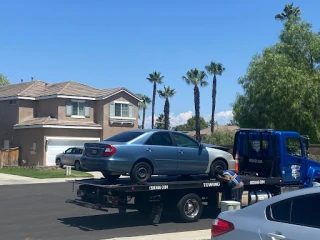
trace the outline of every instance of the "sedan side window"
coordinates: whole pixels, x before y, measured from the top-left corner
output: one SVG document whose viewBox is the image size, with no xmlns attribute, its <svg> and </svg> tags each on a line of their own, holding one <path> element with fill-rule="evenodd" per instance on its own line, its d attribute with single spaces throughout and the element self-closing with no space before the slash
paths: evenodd
<svg viewBox="0 0 320 240">
<path fill-rule="evenodd" d="M 156 132 L 147 140 L 145 144 L 148 145 L 153 145 L 168 146 L 172 146 L 172 142 L 170 134 L 167 132 Z"/>
<path fill-rule="evenodd" d="M 71 154 L 73 150 L 73 148 L 70 148 L 66 150 L 65 153 L 67 154 Z"/>
<path fill-rule="evenodd" d="M 270 207 L 270 213 L 268 219 L 269 220 L 273 221 L 284 222 L 289 223 L 291 218 L 290 213 L 291 215 L 291 210 L 292 200 L 285 200 L 272 204 Z"/>
<path fill-rule="evenodd" d="M 273 204 L 267 207 L 266 212 L 267 219 L 271 221 L 275 221 L 297 225 L 306 226 L 316 228 L 320 228 L 320 223 L 318 213 L 315 209 L 317 209 L 320 201 L 320 194 L 310 194 L 299 197 L 296 197 L 286 200 L 281 201 Z"/>
<path fill-rule="evenodd" d="M 172 133 L 176 143 L 179 147 L 186 147 L 195 148 L 199 148 L 199 146 L 197 142 L 190 138 L 182 134 L 176 133 Z"/>
<path fill-rule="evenodd" d="M 311 195 L 305 195 L 305 196 L 293 199 L 291 221 L 292 224 L 302 225 L 316 228 L 320 228 L 319 214 L 317 210 L 319 206 L 320 198 L 320 194 L 315 194 Z"/>
</svg>

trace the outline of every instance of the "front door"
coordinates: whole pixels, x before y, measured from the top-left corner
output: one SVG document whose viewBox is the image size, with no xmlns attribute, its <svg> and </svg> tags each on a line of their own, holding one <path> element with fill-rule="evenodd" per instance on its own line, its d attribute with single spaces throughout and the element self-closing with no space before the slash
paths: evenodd
<svg viewBox="0 0 320 240">
<path fill-rule="evenodd" d="M 209 160 L 209 155 L 207 150 L 205 147 L 201 148 L 199 147 L 199 143 L 190 137 L 179 133 L 173 132 L 172 134 L 174 139 L 177 146 L 178 156 L 178 169 L 181 174 L 204 174 L 207 169 Z"/>
<path fill-rule="evenodd" d="M 284 164 L 285 174 L 284 182 L 287 183 L 299 183 L 301 179 L 305 179 L 305 154 L 302 150 L 303 143 L 302 143 L 300 138 L 295 135 L 289 136 L 291 135 L 286 135 L 285 138 L 285 150 L 283 155 L 284 157 L 282 160 L 282 164 Z"/>
<path fill-rule="evenodd" d="M 64 153 L 65 154 L 62 154 L 60 158 L 62 163 L 62 164 L 69 165 L 70 165 L 70 158 L 72 158 L 73 154 L 72 156 L 73 148 L 71 148 L 67 149 Z"/>
<path fill-rule="evenodd" d="M 173 145 L 171 137 L 169 132 L 155 132 L 146 142 L 142 148 L 142 149 L 148 157 L 155 165 L 155 173 L 158 174 L 170 175 L 171 174 L 176 174 L 177 168 L 177 147 Z"/>
</svg>

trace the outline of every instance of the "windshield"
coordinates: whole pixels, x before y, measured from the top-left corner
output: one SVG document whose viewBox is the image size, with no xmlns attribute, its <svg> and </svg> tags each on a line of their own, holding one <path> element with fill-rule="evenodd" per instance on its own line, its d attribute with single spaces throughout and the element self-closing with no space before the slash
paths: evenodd
<svg viewBox="0 0 320 240">
<path fill-rule="evenodd" d="M 106 139 L 103 141 L 107 141 L 122 142 L 126 142 L 130 141 L 143 134 L 144 132 L 133 131 L 129 131 L 127 132 L 123 132 Z"/>
</svg>

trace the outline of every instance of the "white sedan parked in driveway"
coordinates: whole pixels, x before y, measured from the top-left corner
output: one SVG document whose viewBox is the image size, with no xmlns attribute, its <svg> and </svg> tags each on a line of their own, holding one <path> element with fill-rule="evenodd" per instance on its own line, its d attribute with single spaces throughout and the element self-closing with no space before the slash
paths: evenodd
<svg viewBox="0 0 320 240">
<path fill-rule="evenodd" d="M 217 219 L 213 221 L 211 238 L 214 240 L 231 240 L 235 239 L 252 240 L 309 240 L 320 240 L 320 217 L 319 213 L 320 193 L 320 186 L 315 186 L 309 188 L 288 192 L 259 202 L 237 211 L 228 211 L 220 213 Z"/>
</svg>

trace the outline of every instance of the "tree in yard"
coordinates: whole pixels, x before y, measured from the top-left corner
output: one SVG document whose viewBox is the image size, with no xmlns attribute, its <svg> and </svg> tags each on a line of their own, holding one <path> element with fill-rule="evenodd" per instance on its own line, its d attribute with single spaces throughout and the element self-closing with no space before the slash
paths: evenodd
<svg viewBox="0 0 320 240">
<path fill-rule="evenodd" d="M 284 8 L 282 13 L 278 14 L 275 15 L 275 19 L 282 21 L 288 20 L 293 18 L 298 17 L 301 15 L 301 11 L 299 7 L 295 7 L 293 6 L 294 4 L 292 3 L 290 4 L 286 4 Z"/>
<path fill-rule="evenodd" d="M 186 124 L 180 125 L 177 126 L 173 128 L 176 131 L 195 131 L 196 129 L 196 123 L 195 116 L 192 116 L 192 117 L 188 119 Z M 205 119 L 202 117 L 200 117 L 200 130 L 207 128 L 209 126 Z"/>
<path fill-rule="evenodd" d="M 200 140 L 200 98 L 199 85 L 202 87 L 206 87 L 208 84 L 208 82 L 204 80 L 208 77 L 207 76 L 205 72 L 196 68 L 189 70 L 186 74 L 186 76 L 182 76 L 182 78 L 188 85 L 192 84 L 194 87 L 194 100 L 195 110 L 196 130 L 196 138 L 199 142 Z"/>
<path fill-rule="evenodd" d="M 219 75 L 220 77 L 225 70 L 225 68 L 221 63 L 217 63 L 212 61 L 209 66 L 205 66 L 205 68 L 208 73 L 208 74 L 213 75 L 212 90 L 212 104 L 211 123 L 211 133 L 215 132 L 214 131 L 215 122 L 214 117 L 216 102 L 216 90 L 217 80 L 216 76 Z"/>
<path fill-rule="evenodd" d="M 233 105 L 234 119 L 243 128 L 267 128 L 297 131 L 304 135 L 308 135 L 314 143 L 320 142 L 320 73 L 318 69 L 320 62 L 320 34 L 312 32 L 311 25 L 300 18 L 300 10 L 290 5 L 282 16 L 277 18 L 282 20 L 284 26 L 279 37 L 279 42 L 272 46 L 264 49 L 262 54 L 256 54 L 250 63 L 246 74 L 238 80 L 244 90 L 244 94 L 238 95 Z"/>
<path fill-rule="evenodd" d="M 164 77 L 165 76 L 161 76 L 161 72 L 154 72 L 148 75 L 150 76 L 146 79 L 150 81 L 149 82 L 153 83 L 153 89 L 152 106 L 152 122 L 151 124 L 153 130 L 154 124 L 154 117 L 155 105 L 155 101 L 157 89 L 157 84 L 161 84 L 163 83 L 162 80 Z"/>
<path fill-rule="evenodd" d="M 169 98 L 173 97 L 174 96 L 176 92 L 175 89 L 171 89 L 170 86 L 166 87 L 167 86 L 164 86 L 164 90 L 158 90 L 158 95 L 159 93 L 160 98 L 164 98 L 165 99 L 164 110 L 164 127 L 165 129 L 169 129 L 170 123 L 169 115 L 170 111 L 170 107 Z"/>
<path fill-rule="evenodd" d="M 5 86 L 10 84 L 10 82 L 8 78 L 2 74 L 0 74 L 0 86 Z"/>
<path fill-rule="evenodd" d="M 140 111 L 142 108 L 143 113 L 142 118 L 142 122 L 141 129 L 144 129 L 145 120 L 146 110 L 148 108 L 148 104 L 152 103 L 151 102 L 151 99 L 146 95 L 141 94 L 137 94 L 137 96 L 143 101 L 139 102 L 139 103 L 138 107 Z"/>
<path fill-rule="evenodd" d="M 164 129 L 164 123 L 165 125 L 164 120 L 164 114 L 160 114 L 158 118 L 157 117 L 156 122 L 154 128 L 157 129 Z"/>
</svg>

